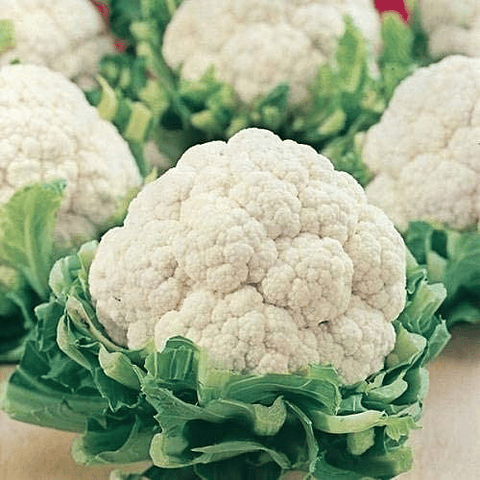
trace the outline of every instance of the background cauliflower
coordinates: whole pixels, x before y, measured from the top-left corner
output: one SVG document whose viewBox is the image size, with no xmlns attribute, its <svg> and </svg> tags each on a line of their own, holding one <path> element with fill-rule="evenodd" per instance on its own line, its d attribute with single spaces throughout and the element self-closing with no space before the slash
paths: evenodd
<svg viewBox="0 0 480 480">
<path fill-rule="evenodd" d="M 115 51 L 112 37 L 107 34 L 106 25 L 100 14 L 89 0 L 55 0 L 51 1 L 43 0 L 0 0 L 0 19 L 10 21 L 13 25 L 15 47 L 0 54 L 0 65 L 4 65 L 18 59 L 22 62 L 43 65 L 60 72 L 76 82 L 85 82 L 89 78 L 95 76 L 98 61 L 104 54 Z"/>
<path fill-rule="evenodd" d="M 158 349 L 173 335 L 184 335 L 205 348 L 230 369 L 241 372 L 292 372 L 310 363 L 333 363 L 346 383 L 355 382 L 380 369 L 395 340 L 392 322 L 402 310 L 405 302 L 405 247 L 401 238 L 383 212 L 367 203 L 364 191 L 348 174 L 335 171 L 329 161 L 310 147 L 279 138 L 266 130 L 246 129 L 232 137 L 228 143 L 217 141 L 193 147 L 184 154 L 178 164 L 153 183 L 147 185 L 131 204 L 124 226 L 110 230 L 102 239 L 90 271 L 90 290 L 100 320 L 114 340 L 131 348 L 138 347 L 155 334 Z"/>
<path fill-rule="evenodd" d="M 43 66 L 25 65 L 7 65 L 0 68 L 0 202 L 5 203 L 21 187 L 32 182 L 47 182 L 52 179 L 63 178 L 67 184 L 57 226 L 57 242 L 65 246 L 70 240 L 95 238 L 118 210 L 130 190 L 140 186 L 141 178 L 134 159 L 127 144 L 112 124 L 100 118 L 95 108 L 89 105 L 81 90 L 62 75 Z"/>
<path fill-rule="evenodd" d="M 429 50 L 432 57 L 437 59 L 452 54 L 462 54 L 474 57 L 480 56 L 480 0 L 458 0 L 454 2 L 447 0 L 415 0 L 421 24 L 429 39 Z"/>
<path fill-rule="evenodd" d="M 367 132 L 363 150 L 363 159 L 377 177 L 367 186 L 367 195 L 372 202 L 382 208 L 400 229 L 405 229 L 410 220 L 432 220 L 457 229 L 462 229 L 476 225 L 480 216 L 480 60 L 459 56 L 451 56 L 434 65 L 420 69 L 400 84 L 380 122 Z"/>
<path fill-rule="evenodd" d="M 269 91 L 282 82 L 288 82 L 290 86 L 291 104 L 298 104 L 309 98 L 309 89 L 320 64 L 332 59 L 336 51 L 338 41 L 344 30 L 344 14 L 350 15 L 365 37 L 370 50 L 378 54 L 380 47 L 380 22 L 378 14 L 370 0 L 344 0 L 340 1 L 326 0 L 247 0 L 240 2 L 233 0 L 186 0 L 179 7 L 166 29 L 163 46 L 163 54 L 170 67 L 181 70 L 181 75 L 190 80 L 197 80 L 213 64 L 218 78 L 222 81 L 231 84 L 243 102 L 249 103 L 256 97 Z"/>
</svg>

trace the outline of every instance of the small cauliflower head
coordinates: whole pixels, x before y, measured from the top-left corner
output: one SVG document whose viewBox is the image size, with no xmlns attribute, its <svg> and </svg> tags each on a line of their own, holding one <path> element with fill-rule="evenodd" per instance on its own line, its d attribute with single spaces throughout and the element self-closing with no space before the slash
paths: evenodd
<svg viewBox="0 0 480 480">
<path fill-rule="evenodd" d="M 344 15 L 349 15 L 364 35 L 372 53 L 378 54 L 380 46 L 380 24 L 379 17 L 371 0 L 244 0 L 185 0 L 177 10 L 166 30 L 163 43 L 163 55 L 170 67 L 181 72 L 182 77 L 196 81 L 212 65 L 219 80 L 232 85 L 241 100 L 248 104 L 256 97 L 268 92 L 279 84 L 287 82 L 290 87 L 290 103 L 295 106 L 309 99 L 309 88 L 317 72 L 319 65 L 334 57 L 339 39 L 344 31 Z"/>
<path fill-rule="evenodd" d="M 379 122 L 367 132 L 363 149 L 363 159 L 375 174 L 375 178 L 366 189 L 369 200 L 384 210 L 401 230 L 405 230 L 411 220 L 424 220 L 438 222 L 456 229 L 464 229 L 478 224 L 480 217 L 480 60 L 461 56 L 450 56 L 437 63 L 418 70 L 398 86 L 390 103 Z"/>
<path fill-rule="evenodd" d="M 417 0 L 419 13 L 422 26 L 429 38 L 429 49 L 431 56 L 437 59 L 448 55 L 459 54 L 475 57 L 480 57 L 480 0 Z"/>
<path fill-rule="evenodd" d="M 0 55 L 0 65 L 5 65 L 14 60 L 46 66 L 62 73 L 69 78 L 77 82 L 85 82 L 94 78 L 98 62 L 103 55 L 114 51 L 114 44 L 113 39 L 107 32 L 106 24 L 97 10 L 90 0 L 0 0 L 0 19 L 9 20 L 13 24 L 15 45 L 13 49 L 8 50 Z"/>
<path fill-rule="evenodd" d="M 67 249 L 72 244 L 95 238 L 117 212 L 132 189 L 140 187 L 142 181 L 134 158 L 127 144 L 112 124 L 102 119 L 95 108 L 89 104 L 80 88 L 62 75 L 43 66 L 14 64 L 0 67 L 0 202 L 7 202 L 17 189 L 30 183 L 64 179 L 67 183 L 64 200 L 58 215 L 56 237 L 58 245 Z"/>
<path fill-rule="evenodd" d="M 345 383 L 354 383 L 381 369 L 385 357 L 394 347 L 395 333 L 391 323 L 403 309 L 405 300 L 405 246 L 399 234 L 383 212 L 368 204 L 361 186 L 347 173 L 335 171 L 330 161 L 308 146 L 280 138 L 265 129 L 246 129 L 233 136 L 228 142 L 216 141 L 195 146 L 186 151 L 176 166 L 145 187 L 131 204 L 123 226 L 112 229 L 102 237 L 89 274 L 90 291 L 100 320 L 113 340 L 130 348 L 142 347 L 153 336 L 158 349 L 162 349 L 168 338 L 178 335 L 185 336 L 204 348 L 227 368 L 241 373 L 294 372 L 311 363 L 334 364 Z"/>
</svg>

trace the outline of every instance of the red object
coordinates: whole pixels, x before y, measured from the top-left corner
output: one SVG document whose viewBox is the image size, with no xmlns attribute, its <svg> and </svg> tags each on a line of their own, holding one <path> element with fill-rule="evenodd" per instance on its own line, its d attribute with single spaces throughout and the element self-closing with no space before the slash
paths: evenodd
<svg viewBox="0 0 480 480">
<path fill-rule="evenodd" d="M 108 7 L 94 0 L 91 0 L 93 4 L 98 10 L 104 19 L 107 24 L 108 24 Z M 115 45 L 115 49 L 119 51 L 124 51 L 126 47 L 126 45 L 123 41 L 116 39 L 114 43 Z"/>
<path fill-rule="evenodd" d="M 108 18 L 108 10 L 106 6 L 95 1 L 95 0 L 91 0 L 94 5 L 99 11 L 104 19 L 107 20 Z"/>
<path fill-rule="evenodd" d="M 374 0 L 375 6 L 379 12 L 388 11 L 396 11 L 400 13 L 402 17 L 406 20 L 408 19 L 408 14 L 403 0 Z"/>
</svg>

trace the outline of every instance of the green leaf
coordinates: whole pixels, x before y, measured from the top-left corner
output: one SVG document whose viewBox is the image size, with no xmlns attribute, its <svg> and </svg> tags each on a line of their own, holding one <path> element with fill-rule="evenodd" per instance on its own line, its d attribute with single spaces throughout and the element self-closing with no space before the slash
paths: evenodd
<svg viewBox="0 0 480 480">
<path fill-rule="evenodd" d="M 215 423 L 224 423 L 230 420 L 239 421 L 245 429 L 255 435 L 266 436 L 275 436 L 283 426 L 287 417 L 286 405 L 280 397 L 269 407 L 257 404 L 251 404 L 225 399 L 212 400 L 203 408 L 182 401 L 177 398 L 167 389 L 159 389 L 152 381 L 144 380 L 144 390 L 149 401 L 159 413 L 158 420 L 166 434 L 172 436 L 182 432 L 185 424 L 190 421 L 200 420 Z"/>
<path fill-rule="evenodd" d="M 435 313 L 438 311 L 446 297 L 447 293 L 445 288 L 442 284 L 438 283 L 431 285 L 424 279 L 418 283 L 415 292 L 409 296 L 406 306 L 404 310 L 399 317 L 399 321 L 405 326 L 408 325 L 410 331 L 425 336 L 430 336 L 433 332 L 435 320 Z"/>
<path fill-rule="evenodd" d="M 324 454 L 322 454 L 311 464 L 310 468 L 310 472 L 314 479 L 325 480 L 325 479 L 334 480 L 368 480 L 368 478 L 361 474 L 356 473 L 351 471 L 347 471 L 333 466 L 326 462 Z"/>
<path fill-rule="evenodd" d="M 406 437 L 412 429 L 420 429 L 419 425 L 409 416 L 403 417 L 394 417 L 390 418 L 387 424 L 385 431 L 387 435 L 395 441 L 399 441 L 402 437 Z"/>
<path fill-rule="evenodd" d="M 145 363 L 145 367 L 149 375 L 144 382 L 153 382 L 153 389 L 161 387 L 166 387 L 174 392 L 178 391 L 195 390 L 196 386 L 196 376 L 198 369 L 198 363 L 200 354 L 200 350 L 189 340 L 182 337 L 173 337 L 168 340 L 164 349 L 160 352 L 156 352 L 147 357 Z"/>
<path fill-rule="evenodd" d="M 168 437 L 162 433 L 157 435 L 152 439 L 150 455 L 155 465 L 165 468 L 181 468 L 201 464 L 208 464 L 234 458 L 245 454 L 258 453 L 264 452 L 283 469 L 288 470 L 292 468 L 287 456 L 271 448 L 269 448 L 263 443 L 250 440 L 241 440 L 225 441 L 215 444 L 199 447 L 193 447 L 191 451 L 198 454 L 188 459 L 173 456 L 169 451 Z"/>
<path fill-rule="evenodd" d="M 197 458 L 196 463 L 210 463 L 238 456 L 246 453 L 257 452 L 267 452 L 276 463 L 282 468 L 287 470 L 291 468 L 290 462 L 285 455 L 268 448 L 263 444 L 250 441 L 233 441 L 229 442 L 222 442 L 222 444 L 216 445 L 211 445 L 203 447 L 198 447 L 191 449 L 195 452 L 203 454 Z"/>
<path fill-rule="evenodd" d="M 353 455 L 361 455 L 364 453 L 375 444 L 375 430 L 372 426 L 372 428 L 358 432 L 348 433 L 347 436 L 347 448 L 349 452 Z"/>
<path fill-rule="evenodd" d="M 57 213 L 60 207 L 66 185 L 63 180 L 58 180 L 48 183 L 32 184 L 20 189 L 4 204 L 0 208 L 0 264 L 8 266 L 22 274 L 28 283 L 40 298 L 47 299 L 49 294 L 48 281 L 48 276 L 54 260 L 54 233 Z"/>
<path fill-rule="evenodd" d="M 55 245 L 54 234 L 57 214 L 62 200 L 65 183 L 60 180 L 47 183 L 41 183 L 29 185 L 20 189 L 4 204 L 0 208 L 0 361 L 18 361 L 23 351 L 23 346 L 27 333 L 35 325 L 34 307 L 49 296 L 48 278 L 50 269 L 60 249 Z"/>
<path fill-rule="evenodd" d="M 101 344 L 98 357 L 100 365 L 107 376 L 128 387 L 135 390 L 140 390 L 141 385 L 139 378 L 143 373 L 143 371 L 138 369 L 130 360 L 126 355 L 118 351 L 110 352 Z"/>
<path fill-rule="evenodd" d="M 295 416 L 299 421 L 304 430 L 307 450 L 305 458 L 300 457 L 300 462 L 296 461 L 293 465 L 294 469 L 303 467 L 303 465 L 305 462 L 309 463 L 315 460 L 318 455 L 319 451 L 319 446 L 316 439 L 312 421 L 306 413 L 300 408 L 297 405 L 287 402 L 287 405 L 289 409 Z"/>
<path fill-rule="evenodd" d="M 376 402 L 387 404 L 393 403 L 396 400 L 408 389 L 408 383 L 401 377 L 399 377 L 392 382 L 392 383 L 375 388 L 366 392 L 366 400 Z"/>
<path fill-rule="evenodd" d="M 71 449 L 72 456 L 76 463 L 83 465 L 103 465 L 119 463 L 128 464 L 150 459 L 149 454 L 150 445 L 153 437 L 159 430 L 151 421 L 151 417 L 145 420 L 135 415 L 125 416 L 118 419 L 106 417 L 106 421 L 100 422 L 93 418 L 88 420 L 86 431 L 82 436 L 75 439 Z"/>
<path fill-rule="evenodd" d="M 409 66 L 412 62 L 412 58 L 413 34 L 408 25 L 397 12 L 390 11 L 382 14 L 381 30 L 382 42 L 383 47 L 380 59 L 380 64 L 392 64 L 392 63 Z"/>
<path fill-rule="evenodd" d="M 394 350 L 387 356 L 385 363 L 386 367 L 390 369 L 408 366 L 414 363 L 423 353 L 427 343 L 427 341 L 423 336 L 409 332 L 406 328 L 399 324 L 396 329 L 397 338 Z"/>
<path fill-rule="evenodd" d="M 15 35 L 15 30 L 13 21 L 8 19 L 0 19 L 0 54 L 2 54 L 9 50 L 14 48 L 16 44 Z"/>
<path fill-rule="evenodd" d="M 133 101 L 124 95 L 121 90 L 112 88 L 108 81 L 100 75 L 97 79 L 101 89 L 87 92 L 86 96 L 90 103 L 96 107 L 98 112 L 101 117 L 115 125 L 124 139 L 128 142 L 133 155 L 136 161 L 140 174 L 145 178 L 150 172 L 150 167 L 143 153 L 144 145 L 148 140 L 150 136 L 154 121 L 153 113 L 146 104 L 139 101 Z M 108 74 L 112 75 L 111 70 Z M 128 72 L 127 68 L 124 72 Z"/>
<path fill-rule="evenodd" d="M 417 0 L 406 0 L 406 5 L 409 12 L 409 24 L 411 27 L 414 37 L 412 49 L 412 55 L 417 61 L 419 65 L 424 66 L 434 62 L 429 53 L 429 36 L 423 29 L 420 10 Z"/>
<path fill-rule="evenodd" d="M 366 186 L 372 179 L 374 175 L 369 168 L 363 161 L 361 152 L 362 146 L 362 133 L 357 133 L 352 135 L 347 134 L 339 137 L 334 138 L 331 142 L 327 143 L 321 153 L 327 157 L 333 164 L 336 170 L 345 171 L 354 177 L 362 186 Z"/>
<path fill-rule="evenodd" d="M 424 39 L 420 38 L 425 35 L 418 30 L 418 22 L 411 17 L 407 24 L 397 12 L 384 12 L 381 17 L 382 21 L 381 32 L 383 48 L 379 61 L 383 82 L 383 87 L 387 101 L 391 98 L 397 85 L 405 78 L 411 74 L 414 70 L 431 62 L 427 55 L 427 50 L 421 51 L 421 43 L 424 43 Z"/>
<path fill-rule="evenodd" d="M 430 279 L 442 282 L 446 290 L 446 296 L 438 312 L 447 320 L 448 328 L 460 321 L 475 323 L 480 322 L 480 234 L 479 230 L 461 232 L 435 224 L 427 222 L 412 222 L 404 234 L 405 241 L 418 261 L 426 266 Z"/>
<path fill-rule="evenodd" d="M 360 31 L 355 25 L 353 21 L 349 16 L 344 16 L 345 26 L 344 33 L 340 39 L 338 45 L 336 59 L 338 66 L 338 74 L 340 82 L 340 87 L 343 92 L 353 93 L 357 92 L 362 84 L 364 76 L 366 72 L 366 56 L 367 58 L 365 43 L 363 36 Z"/>
<path fill-rule="evenodd" d="M 313 424 L 314 428 L 328 433 L 338 434 L 353 433 L 360 432 L 371 428 L 375 426 L 382 426 L 386 424 L 387 420 L 387 415 L 383 412 L 375 410 L 370 410 L 360 413 L 341 416 L 339 415 L 330 415 L 318 410 L 309 410 L 308 414 Z"/>
<path fill-rule="evenodd" d="M 123 473 L 119 470 L 115 470 L 111 472 L 109 480 L 199 480 L 199 478 L 194 472 L 193 468 L 177 469 L 163 469 L 154 466 L 141 473 L 136 474 L 134 473 Z"/>
<path fill-rule="evenodd" d="M 314 478 L 329 478 L 352 479 L 356 480 L 365 479 L 392 478 L 410 469 L 413 463 L 412 452 L 410 448 L 405 446 L 400 446 L 387 451 L 377 452 L 374 447 L 368 450 L 365 454 L 358 456 L 339 456 L 339 458 L 328 458 L 336 468 L 328 471 L 328 465 L 324 461 L 320 463 L 320 467 L 326 468 L 323 470 L 313 470 Z M 344 476 L 335 477 L 335 475 L 340 475 L 343 470 L 337 471 L 341 468 L 344 469 Z M 316 463 L 313 467 L 319 467 Z M 320 476 L 315 477 L 315 473 Z"/>
<path fill-rule="evenodd" d="M 102 413 L 107 405 L 105 400 L 94 390 L 78 388 L 71 388 L 81 380 L 84 372 L 79 372 L 77 366 L 67 358 L 55 356 L 49 361 L 45 356 L 38 352 L 30 340 L 25 346 L 25 351 L 20 366 L 16 368 L 4 390 L 1 401 L 1 407 L 10 417 L 16 420 L 59 430 L 74 432 L 83 432 L 90 416 Z M 46 375 L 59 362 L 63 362 L 58 370 L 60 377 L 60 370 L 64 372 L 69 371 L 69 377 L 72 387 L 68 389 L 59 383 L 49 379 Z"/>
<path fill-rule="evenodd" d="M 340 400 L 339 383 L 338 377 L 333 368 L 325 366 L 308 370 L 302 375 L 289 374 L 241 375 L 216 369 L 212 365 L 206 356 L 202 356 L 199 366 L 199 385 L 198 396 L 201 404 L 206 404 L 213 399 L 220 398 L 226 398 L 248 403 L 270 404 L 280 395 L 294 402 L 300 399 L 307 400 L 312 404 L 320 407 L 331 413 L 336 412 Z"/>
</svg>

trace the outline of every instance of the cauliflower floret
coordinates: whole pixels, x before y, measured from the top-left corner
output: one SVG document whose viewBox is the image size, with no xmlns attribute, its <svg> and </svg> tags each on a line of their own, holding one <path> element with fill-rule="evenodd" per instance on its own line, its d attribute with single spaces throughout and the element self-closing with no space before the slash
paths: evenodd
<svg viewBox="0 0 480 480">
<path fill-rule="evenodd" d="M 309 147 L 279 138 L 267 130 L 247 129 L 238 133 L 227 142 L 215 141 L 190 148 L 175 167 L 144 188 L 131 204 L 123 227 L 112 229 L 102 238 L 90 270 L 89 283 L 98 316 L 112 338 L 131 348 L 140 347 L 154 335 L 158 349 L 173 335 L 185 336 L 208 350 L 213 357 L 232 370 L 246 373 L 293 372 L 310 363 L 333 363 L 346 383 L 354 383 L 377 371 L 394 344 L 395 336 L 391 323 L 403 309 L 405 298 L 405 246 L 394 226 L 380 210 L 369 205 L 361 187 L 345 173 L 335 171 L 329 161 Z"/>
<path fill-rule="evenodd" d="M 320 324 L 315 332 L 318 344 L 319 359 L 320 363 L 332 363 L 341 372 L 349 372 L 345 376 L 346 380 L 354 381 L 360 378 L 365 378 L 373 372 L 380 370 L 383 365 L 383 360 L 390 352 L 395 342 L 395 330 L 390 323 L 385 324 L 385 318 L 381 311 L 369 306 L 358 297 L 354 295 L 347 311 L 334 322 L 328 322 Z"/>
<path fill-rule="evenodd" d="M 233 0 L 185 0 L 176 12 L 165 33 L 163 45 L 163 54 L 168 64 L 175 69 L 181 69 L 181 75 L 190 80 L 197 80 L 212 64 L 219 80 L 232 84 L 243 103 L 249 103 L 260 94 L 264 94 L 283 82 L 288 82 L 291 96 L 290 101 L 293 106 L 308 100 L 309 89 L 320 64 L 334 57 L 339 39 L 344 31 L 344 14 L 350 15 L 365 37 L 370 50 L 376 57 L 380 48 L 380 20 L 373 3 L 368 0 L 244 0 L 240 2 Z"/>
<path fill-rule="evenodd" d="M 420 69 L 400 84 L 380 122 L 367 132 L 363 149 L 363 159 L 376 175 L 366 189 L 369 200 L 383 209 L 399 228 L 403 230 L 411 220 L 433 220 L 458 229 L 467 228 L 479 222 L 480 213 L 480 60 L 461 56 L 451 56 L 436 64 Z"/>
<path fill-rule="evenodd" d="M 59 212 L 56 236 L 59 243 L 65 247 L 71 239 L 75 242 L 94 238 L 117 211 L 130 189 L 141 186 L 141 178 L 135 161 L 128 146 L 112 124 L 100 118 L 95 108 L 89 105 L 81 90 L 61 74 L 40 66 L 15 64 L 0 67 L 0 202 L 6 202 L 17 189 L 29 183 L 64 178 L 67 184 L 64 201 Z"/>
<path fill-rule="evenodd" d="M 265 373 L 275 371 L 294 371 L 310 363 L 317 363 L 319 358 L 313 332 L 309 330 L 300 330 L 294 322 L 287 310 L 265 303 L 260 293 L 252 286 L 246 285 L 230 294 L 223 295 L 207 290 L 197 290 L 185 298 L 181 308 L 177 311 L 172 311 L 165 314 L 155 327 L 156 344 L 161 348 L 168 338 L 177 335 L 185 336 L 207 349 L 213 358 L 220 359 L 225 367 L 235 371 L 254 373 Z"/>
<path fill-rule="evenodd" d="M 352 287 L 353 263 L 338 241 L 327 237 L 321 238 L 312 234 L 302 234 L 294 238 L 282 238 L 277 241 L 278 259 L 273 266 L 269 268 L 261 282 L 259 287 L 266 301 L 271 304 L 287 308 L 292 311 L 301 313 L 307 325 L 316 325 L 321 322 L 330 320 L 346 310 L 350 301 Z"/>
<path fill-rule="evenodd" d="M 417 0 L 418 7 L 422 26 L 429 37 L 429 50 L 434 59 L 454 54 L 461 54 L 473 57 L 480 57 L 480 0 Z"/>
<path fill-rule="evenodd" d="M 106 25 L 98 11 L 89 0 L 55 0 L 47 2 L 46 0 L 0 0 L 0 18 L 11 21 L 14 28 L 15 47 L 0 55 L 0 65 L 5 65 L 17 59 L 24 63 L 31 63 L 45 66 L 62 73 L 69 78 L 77 82 L 85 82 L 94 77 L 97 69 L 97 63 L 104 54 L 115 52 L 112 36 L 108 35 Z"/>
</svg>

